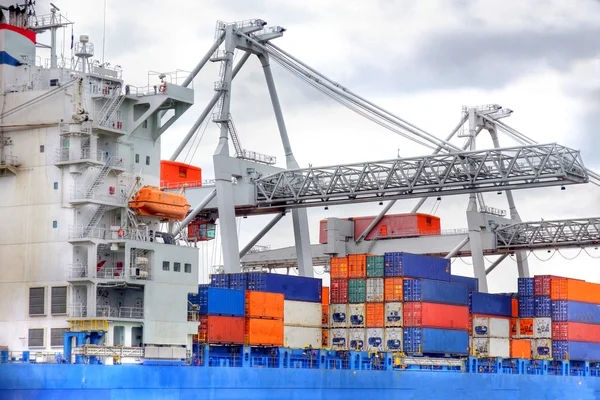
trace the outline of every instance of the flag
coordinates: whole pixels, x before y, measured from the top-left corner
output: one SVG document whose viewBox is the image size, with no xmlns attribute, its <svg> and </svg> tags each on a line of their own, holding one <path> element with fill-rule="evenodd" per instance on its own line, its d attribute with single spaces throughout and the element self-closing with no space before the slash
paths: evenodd
<svg viewBox="0 0 600 400">
<path fill-rule="evenodd" d="M 73 27 L 72 25 L 71 40 L 71 44 L 70 49 L 72 50 L 74 46 L 74 38 Z"/>
</svg>

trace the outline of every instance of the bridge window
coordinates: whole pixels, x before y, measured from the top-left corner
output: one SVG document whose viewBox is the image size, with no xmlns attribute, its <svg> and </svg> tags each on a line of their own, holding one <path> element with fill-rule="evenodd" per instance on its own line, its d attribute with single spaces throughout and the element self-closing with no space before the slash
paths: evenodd
<svg viewBox="0 0 600 400">
<path fill-rule="evenodd" d="M 43 328 L 41 329 L 29 329 L 28 336 L 28 347 L 44 347 L 44 330 Z"/>
<path fill-rule="evenodd" d="M 168 261 L 163 261 L 162 267 L 163 271 L 169 271 L 170 269 L 170 262 Z"/>
<path fill-rule="evenodd" d="M 61 287 L 52 287 L 51 292 L 51 314 L 66 314 L 67 302 L 67 289 L 66 285 Z"/>
<path fill-rule="evenodd" d="M 146 165 L 150 165 L 150 156 L 146 156 Z"/>
<path fill-rule="evenodd" d="M 45 301 L 44 303 L 45 296 L 45 289 L 46 288 L 42 287 L 29 288 L 29 315 L 45 315 Z"/>
<path fill-rule="evenodd" d="M 139 154 L 135 154 L 135 163 L 139 163 Z"/>
<path fill-rule="evenodd" d="M 192 267 L 190 263 L 185 263 L 184 266 L 184 272 L 187 273 L 191 273 L 192 271 Z"/>
<path fill-rule="evenodd" d="M 50 342 L 51 340 L 50 346 L 54 347 L 58 347 L 63 346 L 64 342 L 64 333 L 68 331 L 68 328 L 52 328 L 51 331 L 51 337 Z"/>
<path fill-rule="evenodd" d="M 179 262 L 174 262 L 174 272 L 181 272 L 181 263 Z"/>
</svg>

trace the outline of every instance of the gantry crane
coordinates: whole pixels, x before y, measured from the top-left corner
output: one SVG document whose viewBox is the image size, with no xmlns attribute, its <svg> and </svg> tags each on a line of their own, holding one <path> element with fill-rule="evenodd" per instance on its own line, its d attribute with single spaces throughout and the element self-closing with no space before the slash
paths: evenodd
<svg viewBox="0 0 600 400">
<path fill-rule="evenodd" d="M 295 243 L 294 248 L 246 256 L 249 265 L 261 259 L 264 264 L 287 263 L 292 262 L 297 265 L 301 275 L 312 276 L 314 263 L 333 255 L 366 248 L 361 242 L 398 199 L 422 198 L 412 211 L 417 212 L 427 197 L 469 193 L 467 212 L 468 232 L 449 248 L 440 248 L 439 253 L 449 257 L 468 253 L 473 257 L 475 274 L 480 281 L 480 290 L 487 291 L 484 252 L 501 252 L 498 240 L 490 246 L 489 233 L 500 239 L 505 229 L 523 227 L 510 190 L 585 183 L 600 184 L 600 176 L 584 166 L 578 151 L 555 144 L 538 144 L 500 121 L 512 112 L 495 105 L 465 108 L 460 122 L 446 139 L 440 139 L 340 85 L 271 43 L 286 31 L 281 27 L 266 27 L 266 21 L 254 19 L 232 23 L 217 22 L 215 42 L 184 83 L 186 87 L 209 60 L 220 63 L 219 80 L 214 84 L 215 94 L 170 159 L 176 159 L 209 114 L 213 113 L 213 121 L 220 125 L 219 142 L 213 158 L 215 170 L 215 185 L 188 190 L 188 200 L 195 205 L 188 217 L 172 231 L 177 236 L 194 218 L 219 219 L 225 272 L 240 271 L 240 260 L 287 212 L 292 214 Z M 270 66 L 272 59 L 298 78 L 352 110 L 395 133 L 433 150 L 433 155 L 317 168 L 300 168 L 293 153 Z M 251 55 L 256 55 L 261 62 L 286 158 L 286 169 L 275 167 L 273 157 L 243 150 L 232 120 L 230 105 L 233 79 Z M 391 200 L 360 237 L 352 245 L 334 246 L 321 254 L 310 246 L 306 207 Z M 273 213 L 274 217 L 244 249 L 239 250 L 235 219 L 236 215 L 253 215 Z M 510 210 L 510 219 L 495 215 L 485 204 L 481 193 L 502 191 L 506 194 Z M 526 258 L 521 251 L 526 247 L 504 246 L 504 253 L 516 251 L 519 276 L 529 276 Z M 494 149 L 476 149 L 476 139 L 482 130 L 487 130 L 492 138 Z M 518 147 L 500 148 L 498 130 L 507 134 L 523 145 Z M 467 140 L 461 147 L 450 142 L 459 131 Z M 233 66 L 235 50 L 245 52 L 237 65 Z M 388 241 L 367 244 L 370 252 Z M 229 139 L 233 142 L 236 158 L 229 155 Z"/>
</svg>

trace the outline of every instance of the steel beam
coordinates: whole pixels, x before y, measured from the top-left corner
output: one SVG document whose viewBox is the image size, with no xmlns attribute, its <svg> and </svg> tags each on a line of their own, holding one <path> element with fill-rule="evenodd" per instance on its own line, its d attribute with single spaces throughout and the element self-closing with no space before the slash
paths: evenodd
<svg viewBox="0 0 600 400">
<path fill-rule="evenodd" d="M 189 223 L 193 221 L 198 214 L 207 206 L 217 194 L 216 189 L 213 189 L 192 211 L 173 231 L 173 235 L 178 235 Z"/>
<path fill-rule="evenodd" d="M 247 254 L 249 250 L 259 242 L 265 235 L 267 233 L 286 215 L 284 213 L 280 213 L 275 216 L 252 240 L 240 251 L 239 256 L 241 258 Z"/>
<path fill-rule="evenodd" d="M 492 272 L 503 260 L 507 258 L 509 254 L 505 253 L 507 254 L 503 254 L 488 267 L 485 271 L 486 276 Z"/>
<path fill-rule="evenodd" d="M 449 259 L 455 256 L 470 240 L 469 236 L 467 236 L 453 249 L 443 258 L 448 259 Z"/>
<path fill-rule="evenodd" d="M 190 84 L 199 72 L 201 70 L 225 39 L 225 33 L 222 33 L 199 62 L 193 70 L 184 81 L 181 86 L 186 87 Z"/>
</svg>

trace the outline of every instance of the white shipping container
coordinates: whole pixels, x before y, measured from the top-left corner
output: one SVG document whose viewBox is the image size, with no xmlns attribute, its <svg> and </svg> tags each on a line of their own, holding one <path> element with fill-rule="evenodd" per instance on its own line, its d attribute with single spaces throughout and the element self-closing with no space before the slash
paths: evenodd
<svg viewBox="0 0 600 400">
<path fill-rule="evenodd" d="M 551 318 L 534 318 L 533 330 L 534 338 L 537 339 L 549 339 L 552 337 L 551 322 Z"/>
<path fill-rule="evenodd" d="M 403 347 L 403 332 L 402 328 L 386 328 L 384 334 L 384 351 L 397 352 L 402 351 Z"/>
<path fill-rule="evenodd" d="M 366 302 L 384 302 L 384 278 L 367 278 L 366 281 Z"/>
<path fill-rule="evenodd" d="M 390 302 L 385 304 L 385 327 L 403 327 L 403 302 Z"/>
<path fill-rule="evenodd" d="M 366 350 L 366 334 L 365 329 L 361 328 L 354 328 L 352 329 L 348 329 L 348 350 L 354 350 L 359 351 Z"/>
<path fill-rule="evenodd" d="M 348 329 L 342 328 L 335 329 L 331 329 L 329 332 L 329 337 L 330 347 L 333 349 L 338 349 L 343 350 L 347 349 L 348 343 Z"/>
<path fill-rule="evenodd" d="M 365 308 L 365 304 L 349 304 L 348 309 L 349 309 L 348 314 L 348 327 L 353 328 L 364 327 L 366 321 Z"/>
<path fill-rule="evenodd" d="M 321 348 L 322 344 L 322 328 L 291 326 L 284 326 L 284 347 L 302 349 L 309 345 L 310 345 L 314 348 Z"/>
<path fill-rule="evenodd" d="M 473 345 L 475 354 L 480 356 L 487 357 L 495 357 L 510 358 L 510 340 L 507 338 L 491 338 L 475 337 L 473 340 Z"/>
<path fill-rule="evenodd" d="M 322 327 L 322 307 L 321 303 L 307 302 L 284 300 L 284 325 L 311 327 Z"/>
<path fill-rule="evenodd" d="M 510 334 L 509 319 L 486 317 L 477 317 L 473 319 L 473 336 L 476 338 L 483 338 L 481 337 L 490 338 L 509 338 Z"/>
<path fill-rule="evenodd" d="M 366 328 L 366 333 L 367 351 L 384 351 L 384 339 L 385 341 L 384 332 L 384 328 Z"/>
<path fill-rule="evenodd" d="M 548 359 L 552 357 L 552 339 L 533 339 L 532 342 L 532 355 L 534 359 Z"/>
<path fill-rule="evenodd" d="M 346 328 L 348 325 L 348 304 L 330 304 L 329 307 L 330 314 L 329 317 L 329 326 L 332 328 Z"/>
</svg>

